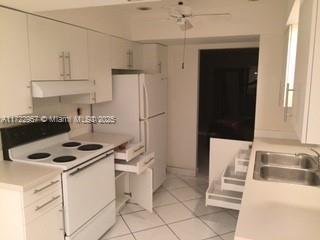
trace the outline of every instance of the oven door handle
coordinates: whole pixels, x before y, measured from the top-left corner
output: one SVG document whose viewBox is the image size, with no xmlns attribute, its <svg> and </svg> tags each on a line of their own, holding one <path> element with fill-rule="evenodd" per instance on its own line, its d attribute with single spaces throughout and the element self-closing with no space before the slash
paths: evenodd
<svg viewBox="0 0 320 240">
<path fill-rule="evenodd" d="M 114 154 L 112 153 L 108 153 L 110 154 L 107 154 L 91 163 L 83 167 L 80 167 L 78 168 L 73 172 L 68 175 L 73 176 L 92 166 L 101 161 L 105 159 L 106 159 L 112 155 Z"/>
</svg>

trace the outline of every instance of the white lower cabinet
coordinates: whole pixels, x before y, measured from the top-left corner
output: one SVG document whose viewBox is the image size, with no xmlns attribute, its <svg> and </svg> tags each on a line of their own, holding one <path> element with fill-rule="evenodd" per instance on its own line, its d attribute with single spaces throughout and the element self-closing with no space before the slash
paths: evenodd
<svg viewBox="0 0 320 240">
<path fill-rule="evenodd" d="M 27 240 L 55 240 L 64 239 L 63 220 L 62 222 L 63 216 L 62 205 L 60 202 L 60 204 L 44 213 L 40 216 L 34 220 L 27 224 L 26 229 Z"/>
<path fill-rule="evenodd" d="M 51 179 L 46 180 L 30 189 L 24 192 L 22 188 L 0 188 L 0 210 L 1 214 L 0 223 L 0 239 L 13 240 L 64 240 L 64 226 L 63 215 L 62 196 L 61 177 L 59 175 Z"/>
<path fill-rule="evenodd" d="M 143 208 L 151 212 L 153 211 L 153 170 L 151 169 L 156 160 L 154 153 L 144 153 L 145 149 L 142 143 L 136 144 L 128 144 L 115 150 L 116 190 L 116 211 L 119 212 L 126 203 L 133 204 L 138 204 Z"/>
</svg>

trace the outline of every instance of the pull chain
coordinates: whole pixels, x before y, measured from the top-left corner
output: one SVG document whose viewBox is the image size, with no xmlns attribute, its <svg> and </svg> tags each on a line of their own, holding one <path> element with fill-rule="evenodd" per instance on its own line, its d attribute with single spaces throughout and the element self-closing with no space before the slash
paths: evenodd
<svg viewBox="0 0 320 240">
<path fill-rule="evenodd" d="M 184 30 L 184 39 L 183 50 L 183 54 L 182 69 L 186 68 L 185 67 L 185 59 L 186 45 L 186 40 L 187 26 L 186 22 L 183 24 L 185 25 Z"/>
</svg>

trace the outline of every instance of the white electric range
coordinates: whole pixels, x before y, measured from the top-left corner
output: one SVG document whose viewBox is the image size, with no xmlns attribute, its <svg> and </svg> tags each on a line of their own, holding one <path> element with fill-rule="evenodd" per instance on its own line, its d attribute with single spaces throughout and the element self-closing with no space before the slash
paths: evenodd
<svg viewBox="0 0 320 240">
<path fill-rule="evenodd" d="M 8 128 L 2 129 L 1 132 L 5 159 L 15 161 L 33 164 L 37 164 L 62 168 L 62 184 L 65 228 L 65 240 L 97 240 L 115 223 L 115 189 L 114 160 L 113 145 L 85 142 L 80 142 L 70 141 L 68 134 L 70 128 L 68 123 L 48 123 L 36 123 Z"/>
</svg>

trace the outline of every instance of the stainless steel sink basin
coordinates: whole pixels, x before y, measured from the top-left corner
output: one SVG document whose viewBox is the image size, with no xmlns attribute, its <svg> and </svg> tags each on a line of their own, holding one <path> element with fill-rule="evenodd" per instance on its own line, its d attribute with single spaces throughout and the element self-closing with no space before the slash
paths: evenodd
<svg viewBox="0 0 320 240">
<path fill-rule="evenodd" d="M 265 181 L 280 182 L 296 184 L 312 186 L 320 186 L 320 172 L 318 168 L 317 161 L 313 156 L 305 154 L 300 155 L 281 153 L 277 153 L 258 151 L 256 154 L 255 167 L 253 179 Z"/>
<path fill-rule="evenodd" d="M 288 154 L 282 153 L 262 152 L 257 152 L 257 158 L 261 159 L 261 162 L 266 165 L 276 165 L 286 167 L 290 167 L 306 169 L 313 169 L 317 168 L 317 164 L 316 159 L 315 161 L 313 157 L 306 155 L 302 155 Z"/>
</svg>

